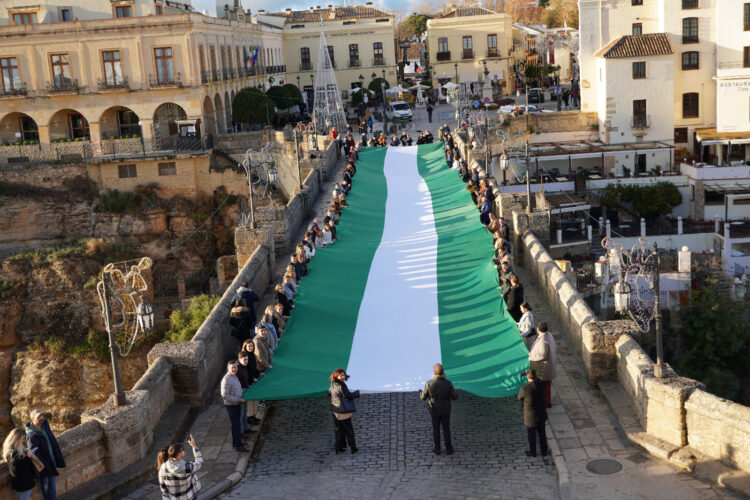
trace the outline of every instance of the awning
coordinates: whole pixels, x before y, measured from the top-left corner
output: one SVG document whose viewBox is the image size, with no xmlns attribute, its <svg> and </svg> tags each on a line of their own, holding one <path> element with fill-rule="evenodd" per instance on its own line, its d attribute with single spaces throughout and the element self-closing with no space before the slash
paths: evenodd
<svg viewBox="0 0 750 500">
<path fill-rule="evenodd" d="M 730 144 L 746 144 L 750 143 L 750 132 L 735 131 L 731 132 L 717 132 L 717 128 L 705 128 L 701 129 L 696 129 L 696 139 L 703 145 Z"/>
</svg>

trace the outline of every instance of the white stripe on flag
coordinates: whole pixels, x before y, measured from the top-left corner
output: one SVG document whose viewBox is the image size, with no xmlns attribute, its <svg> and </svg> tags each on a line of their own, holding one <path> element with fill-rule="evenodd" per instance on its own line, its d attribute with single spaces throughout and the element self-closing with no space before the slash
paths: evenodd
<svg viewBox="0 0 750 500">
<path fill-rule="evenodd" d="M 438 243 L 429 189 L 419 174 L 417 160 L 417 146 L 407 147 L 389 147 L 386 153 L 384 170 L 387 184 L 387 196 L 382 240 L 374 256 L 358 317 L 347 370 L 352 376 L 349 387 L 367 392 L 413 391 L 421 388 L 432 377 L 432 365 L 441 361 L 437 291 L 437 249 Z"/>
</svg>

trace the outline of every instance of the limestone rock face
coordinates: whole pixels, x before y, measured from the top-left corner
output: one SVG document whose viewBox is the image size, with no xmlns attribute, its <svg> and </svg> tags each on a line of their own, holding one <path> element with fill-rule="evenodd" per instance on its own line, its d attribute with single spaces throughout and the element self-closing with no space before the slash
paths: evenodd
<svg viewBox="0 0 750 500">
<path fill-rule="evenodd" d="M 109 362 L 92 359 L 81 359 L 70 356 L 38 356 L 32 353 L 21 352 L 11 371 L 10 385 L 11 389 L 12 418 L 16 425 L 21 425 L 28 421 L 30 411 L 37 408 L 49 413 L 51 425 L 56 433 L 79 424 L 82 409 L 94 407 L 104 403 L 113 391 L 112 372 Z M 120 358 L 120 367 L 124 390 L 130 389 L 147 367 L 145 353 L 133 352 L 128 358 Z"/>
</svg>

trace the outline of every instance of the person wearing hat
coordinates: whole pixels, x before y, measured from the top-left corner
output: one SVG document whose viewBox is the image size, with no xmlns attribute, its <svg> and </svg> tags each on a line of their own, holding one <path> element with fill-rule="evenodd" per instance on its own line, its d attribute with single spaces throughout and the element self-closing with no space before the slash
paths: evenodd
<svg viewBox="0 0 750 500">
<path fill-rule="evenodd" d="M 56 500 L 56 478 L 59 474 L 58 469 L 66 467 L 63 455 L 56 439 L 43 413 L 39 409 L 31 410 L 30 416 L 31 420 L 25 427 L 27 446 L 37 457 L 45 467 L 39 473 L 39 480 L 41 493 L 44 500 Z"/>
<path fill-rule="evenodd" d="M 528 457 L 536 457 L 536 437 L 539 437 L 540 450 L 543 457 L 548 455 L 545 424 L 547 417 L 544 398 L 544 387 L 545 383 L 537 378 L 536 371 L 530 368 L 524 373 L 528 383 L 521 387 L 518 394 L 518 399 L 523 401 L 524 411 L 524 424 L 527 428 L 527 436 L 529 445 L 529 449 L 525 452 Z"/>
</svg>

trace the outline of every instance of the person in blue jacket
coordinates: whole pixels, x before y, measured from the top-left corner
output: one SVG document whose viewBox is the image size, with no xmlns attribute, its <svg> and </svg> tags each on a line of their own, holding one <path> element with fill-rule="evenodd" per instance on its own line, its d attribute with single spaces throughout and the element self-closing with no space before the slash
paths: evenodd
<svg viewBox="0 0 750 500">
<path fill-rule="evenodd" d="M 43 413 L 35 408 L 30 415 L 31 421 L 25 427 L 27 445 L 45 466 L 39 473 L 39 478 L 41 493 L 44 500 L 56 500 L 56 479 L 59 474 L 58 469 L 66 467 L 63 455 L 56 439 Z"/>
</svg>

